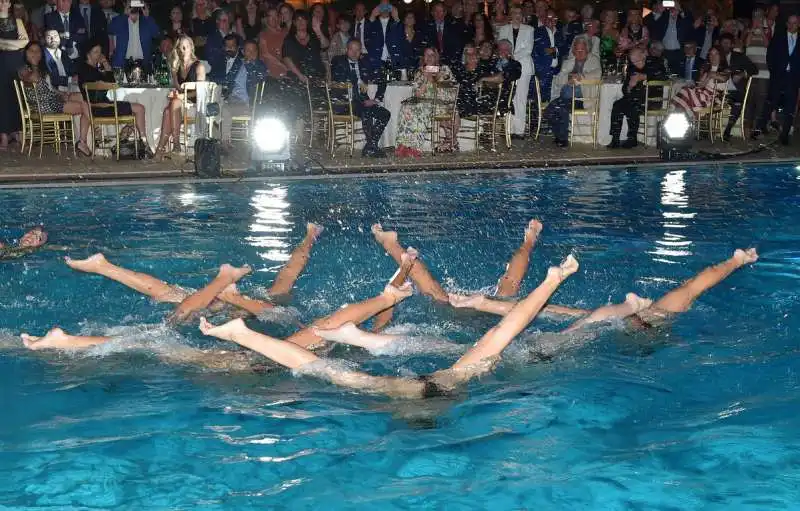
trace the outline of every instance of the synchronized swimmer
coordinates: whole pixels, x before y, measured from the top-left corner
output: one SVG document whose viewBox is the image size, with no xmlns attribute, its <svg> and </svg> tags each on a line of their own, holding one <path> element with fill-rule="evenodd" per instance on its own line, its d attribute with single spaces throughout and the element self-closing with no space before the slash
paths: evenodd
<svg viewBox="0 0 800 511">
<path fill-rule="evenodd" d="M 526 228 L 522 244 L 513 255 L 492 297 L 481 295 L 464 296 L 447 293 L 433 277 L 414 249 L 401 247 L 396 232 L 383 230 L 379 223 L 371 228 L 375 239 L 399 265 L 398 270 L 380 294 L 358 303 L 348 305 L 281 340 L 249 329 L 240 316 L 217 327 L 201 316 L 198 324 L 203 334 L 232 342 L 259 354 L 288 369 L 325 378 L 338 385 L 357 390 L 406 399 L 417 399 L 451 394 L 461 385 L 471 379 L 492 370 L 507 346 L 542 312 L 579 317 L 562 332 L 568 334 L 583 330 L 590 324 L 623 318 L 638 328 L 662 325 L 676 314 L 686 311 L 701 294 L 723 280 L 734 271 L 759 259 L 755 249 L 736 250 L 731 258 L 705 270 L 654 302 L 629 292 L 623 303 L 607 305 L 592 311 L 546 304 L 562 282 L 579 269 L 575 256 L 568 255 L 559 266 L 551 267 L 537 289 L 518 301 L 498 300 L 515 296 L 525 276 L 531 255 L 542 229 L 540 221 L 532 220 Z M 489 330 L 450 367 L 418 378 L 375 376 L 334 363 L 319 356 L 313 351 L 328 341 L 352 345 L 375 351 L 397 343 L 403 336 L 379 333 L 390 320 L 395 307 L 413 293 L 409 278 L 420 292 L 439 302 L 459 308 L 469 308 L 502 316 L 499 322 Z M 274 306 L 271 302 L 251 298 L 240 294 L 234 285 L 251 271 L 249 267 L 221 266 L 218 275 L 205 287 L 194 294 L 150 276 L 113 265 L 101 253 L 84 260 L 65 259 L 74 270 L 101 275 L 121 283 L 158 301 L 178 304 L 169 321 L 191 321 L 204 311 L 218 309 L 225 303 L 255 316 Z M 304 268 L 322 227 L 308 223 L 306 237 L 294 251 L 270 289 L 270 298 L 288 295 Z M 80 349 L 112 341 L 111 337 L 72 336 L 56 327 L 40 338 L 22 334 L 23 343 L 30 349 Z M 203 358 L 189 349 L 185 359 L 203 363 Z M 357 327 L 370 319 L 374 319 L 372 333 Z M 212 351 L 211 357 L 226 355 L 228 351 Z"/>
</svg>

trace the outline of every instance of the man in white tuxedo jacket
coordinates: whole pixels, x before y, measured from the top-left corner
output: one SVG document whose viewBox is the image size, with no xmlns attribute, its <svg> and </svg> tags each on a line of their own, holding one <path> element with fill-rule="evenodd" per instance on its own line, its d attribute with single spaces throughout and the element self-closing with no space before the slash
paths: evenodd
<svg viewBox="0 0 800 511">
<path fill-rule="evenodd" d="M 521 63 L 521 77 L 517 80 L 515 95 L 513 101 L 515 113 L 512 118 L 512 135 L 524 136 L 526 122 L 527 104 L 530 82 L 535 71 L 532 56 L 534 41 L 534 28 L 523 23 L 523 13 L 521 7 L 512 7 L 510 11 L 510 23 L 499 28 L 496 40 L 506 39 L 512 43 L 514 59 Z"/>
</svg>

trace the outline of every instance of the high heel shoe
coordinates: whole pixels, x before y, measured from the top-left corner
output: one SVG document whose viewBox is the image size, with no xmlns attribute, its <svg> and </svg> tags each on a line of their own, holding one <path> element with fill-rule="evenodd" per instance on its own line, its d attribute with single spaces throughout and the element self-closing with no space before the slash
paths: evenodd
<svg viewBox="0 0 800 511">
<path fill-rule="evenodd" d="M 153 156 L 153 159 L 160 162 L 170 158 L 170 154 L 168 152 L 167 154 L 166 145 L 160 145 L 156 150 L 156 151 Z"/>
<path fill-rule="evenodd" d="M 92 156 L 92 152 L 91 151 L 86 144 L 82 142 L 79 142 L 75 144 L 75 146 L 76 152 L 81 155 L 86 157 L 90 157 Z M 82 143 L 86 148 L 85 150 L 82 146 Z"/>
</svg>

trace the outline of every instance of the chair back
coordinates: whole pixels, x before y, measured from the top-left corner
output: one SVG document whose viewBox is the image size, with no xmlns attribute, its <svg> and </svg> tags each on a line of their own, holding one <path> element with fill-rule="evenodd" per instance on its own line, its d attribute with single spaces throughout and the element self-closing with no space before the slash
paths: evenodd
<svg viewBox="0 0 800 511">
<path fill-rule="evenodd" d="M 255 116 L 257 107 L 263 102 L 263 98 L 266 82 L 262 80 L 257 84 L 253 92 L 253 96 L 251 102 L 251 116 L 254 120 Z"/>
<path fill-rule="evenodd" d="M 189 96 L 188 92 L 194 92 L 197 109 L 198 114 L 204 114 L 206 110 L 206 106 L 210 103 L 219 101 L 219 93 L 221 89 L 215 82 L 207 81 L 201 82 L 186 82 L 181 85 L 181 91 L 183 95 L 183 99 L 184 107 L 188 107 L 190 102 Z"/>
<path fill-rule="evenodd" d="M 30 116 L 33 112 L 41 117 L 41 108 L 36 85 L 35 83 L 31 85 L 32 94 L 33 98 L 30 97 L 29 91 L 25 88 L 25 83 L 20 81 L 19 84 L 19 89 L 27 110 Z M 32 104 L 36 106 L 35 110 L 31 109 Z"/>
<path fill-rule="evenodd" d="M 30 108 L 28 104 L 27 99 L 25 96 L 23 85 L 21 81 L 17 79 L 13 79 L 13 83 L 21 118 L 23 122 L 30 119 Z"/>
<path fill-rule="evenodd" d="M 104 107 L 109 107 L 113 108 L 113 118 L 117 123 L 119 118 L 117 99 L 117 91 L 119 87 L 116 83 L 102 82 L 90 82 L 83 85 L 85 98 L 89 104 L 90 122 L 94 122 L 93 106 Z M 101 101 L 93 101 L 93 92 L 106 92 L 106 96 L 107 100 Z"/>
<path fill-rule="evenodd" d="M 603 84 L 602 80 L 583 80 L 578 83 L 572 84 L 572 88 L 571 109 L 572 113 L 590 114 L 592 115 L 596 114 L 599 108 L 600 98 L 600 90 Z M 579 102 L 583 103 L 583 108 L 577 108 Z M 577 87 L 580 87 L 580 95 L 577 94 Z"/>
<path fill-rule="evenodd" d="M 542 108 L 542 104 L 541 85 L 538 76 L 533 77 L 534 82 L 535 96 L 536 103 L 540 113 Z"/>
<path fill-rule="evenodd" d="M 350 122 L 354 122 L 354 115 L 352 101 L 351 99 L 353 94 L 351 82 L 326 82 L 325 86 L 328 111 L 331 121 L 336 115 L 340 116 L 345 115 L 350 118 Z"/>
<path fill-rule="evenodd" d="M 494 116 L 497 116 L 499 111 L 499 106 L 502 99 L 503 83 L 487 82 L 479 82 L 478 97 L 480 98 L 485 96 L 490 93 L 494 94 L 493 99 L 493 107 L 492 111 Z"/>
<path fill-rule="evenodd" d="M 649 80 L 645 82 L 645 118 L 650 114 L 666 112 L 672 98 L 672 82 L 660 80 Z"/>
<path fill-rule="evenodd" d="M 443 106 L 450 111 L 450 115 L 448 117 L 455 120 L 458 93 L 460 84 L 447 82 L 435 82 L 433 90 L 433 102 L 432 115 L 435 117 L 440 118 L 444 117 L 437 114 L 438 106 Z"/>
</svg>

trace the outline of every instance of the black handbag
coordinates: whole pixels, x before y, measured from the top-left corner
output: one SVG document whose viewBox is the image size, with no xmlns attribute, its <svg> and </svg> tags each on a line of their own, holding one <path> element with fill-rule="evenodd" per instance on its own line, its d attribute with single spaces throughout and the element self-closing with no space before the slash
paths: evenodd
<svg viewBox="0 0 800 511">
<path fill-rule="evenodd" d="M 119 147 L 119 160 L 142 160 L 147 158 L 147 149 L 142 141 L 138 141 L 138 153 L 137 150 L 137 144 L 132 140 L 125 140 L 120 142 Z M 111 151 L 116 157 L 116 147 L 112 145 Z"/>
</svg>

